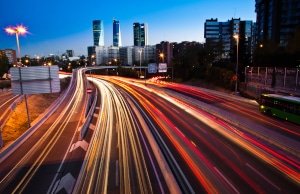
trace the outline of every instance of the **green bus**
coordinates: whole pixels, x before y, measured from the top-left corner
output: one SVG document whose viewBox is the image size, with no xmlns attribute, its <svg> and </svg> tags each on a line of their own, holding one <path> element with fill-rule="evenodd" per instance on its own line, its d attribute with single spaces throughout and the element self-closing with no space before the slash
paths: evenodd
<svg viewBox="0 0 300 194">
<path fill-rule="evenodd" d="M 300 125 L 300 98 L 298 97 L 292 96 L 288 96 L 276 94 L 262 94 L 261 97 L 259 109 L 261 112 L 289 121 L 297 124 Z"/>
</svg>

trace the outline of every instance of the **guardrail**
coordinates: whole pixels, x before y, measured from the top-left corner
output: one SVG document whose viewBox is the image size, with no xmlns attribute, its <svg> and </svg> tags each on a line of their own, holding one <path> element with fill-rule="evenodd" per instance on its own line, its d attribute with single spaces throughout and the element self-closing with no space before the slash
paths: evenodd
<svg viewBox="0 0 300 194">
<path fill-rule="evenodd" d="M 268 129 L 241 117 L 233 114 L 229 112 L 214 106 L 200 101 L 188 96 L 167 90 L 164 91 L 167 93 L 171 93 L 176 96 L 185 100 L 186 101 L 194 102 L 193 104 L 202 110 L 208 112 L 216 117 L 221 119 L 237 127 L 241 128 L 250 133 L 257 133 L 261 135 L 259 136 L 267 142 L 274 145 L 282 148 L 286 151 L 291 153 L 300 158 L 300 143 Z M 243 98 L 228 94 L 224 94 L 218 93 L 224 95 L 228 98 L 232 98 L 235 100 L 240 100 L 246 103 L 250 103 L 254 102 L 250 100 L 246 100 Z M 219 92 L 215 92 L 215 94 Z"/>
<path fill-rule="evenodd" d="M 67 95 L 71 87 L 71 84 L 69 86 L 53 104 L 41 115 L 34 121 L 32 123 L 32 127 L 31 127 L 23 134 L 11 144 L 3 150 L 0 153 L 0 163 L 6 159 L 10 155 L 25 141 L 41 126 L 60 105 Z M 72 75 L 71 81 L 70 83 L 72 83 L 73 77 Z"/>
<path fill-rule="evenodd" d="M 94 111 L 95 109 L 98 96 L 98 92 L 97 87 L 95 92 L 94 99 L 94 100 L 89 110 L 86 118 L 83 125 L 82 124 L 80 135 L 80 140 L 81 140 L 85 137 L 88 127 L 93 116 Z"/>
</svg>

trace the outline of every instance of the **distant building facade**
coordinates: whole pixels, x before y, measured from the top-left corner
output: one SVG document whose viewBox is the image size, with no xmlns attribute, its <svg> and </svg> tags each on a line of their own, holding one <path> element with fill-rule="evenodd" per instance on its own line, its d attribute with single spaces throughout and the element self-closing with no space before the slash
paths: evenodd
<svg viewBox="0 0 300 194">
<path fill-rule="evenodd" d="M 12 49 L 3 49 L 5 50 L 0 50 L 1 53 L 6 54 L 4 55 L 8 58 L 9 64 L 14 65 L 12 64 L 17 64 L 17 60 L 16 51 Z"/>
<path fill-rule="evenodd" d="M 118 47 L 122 46 L 121 37 L 120 22 L 114 19 L 113 20 L 113 46 Z"/>
<path fill-rule="evenodd" d="M 133 23 L 133 36 L 134 46 L 142 47 L 148 45 L 148 24 L 146 23 Z"/>
<path fill-rule="evenodd" d="M 74 50 L 66 50 L 66 53 L 68 57 L 75 57 L 75 53 Z"/>
<path fill-rule="evenodd" d="M 93 32 L 94 46 L 104 46 L 104 28 L 103 21 L 101 20 L 94 20 L 93 23 Z"/>
<path fill-rule="evenodd" d="M 255 0 L 255 10 L 257 18 L 256 19 L 256 28 L 257 40 L 265 40 L 270 39 L 277 43 L 282 47 L 287 46 L 287 41 L 289 37 L 295 30 L 300 28 L 300 0 Z"/>
<path fill-rule="evenodd" d="M 121 64 L 127 65 L 131 65 L 132 67 L 133 63 L 133 46 L 129 46 L 125 47 L 119 47 L 119 52 L 120 60 Z"/>
<path fill-rule="evenodd" d="M 216 60 L 233 60 L 236 56 L 236 45 L 238 42 L 239 57 L 239 61 L 243 60 L 244 65 L 252 62 L 252 56 L 254 48 L 255 36 L 255 25 L 251 20 L 242 21 L 239 19 L 233 19 L 224 22 L 220 22 L 216 19 L 207 19 L 205 23 L 204 30 L 204 37 L 206 40 L 205 46 L 211 48 L 216 56 L 217 56 Z M 238 41 L 237 41 L 235 37 L 238 37 Z"/>
<path fill-rule="evenodd" d="M 167 65 L 170 65 L 172 63 L 173 53 L 173 44 L 167 41 L 163 41 L 159 44 L 156 44 L 156 59 L 157 63 L 167 63 Z"/>
</svg>

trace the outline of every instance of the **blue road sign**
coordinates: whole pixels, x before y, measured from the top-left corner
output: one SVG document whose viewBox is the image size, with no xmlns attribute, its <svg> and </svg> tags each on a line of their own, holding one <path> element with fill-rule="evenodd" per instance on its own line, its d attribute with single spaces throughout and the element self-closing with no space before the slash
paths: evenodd
<svg viewBox="0 0 300 194">
<path fill-rule="evenodd" d="M 155 63 L 152 63 L 148 64 L 148 73 L 157 73 L 157 64 Z"/>
</svg>

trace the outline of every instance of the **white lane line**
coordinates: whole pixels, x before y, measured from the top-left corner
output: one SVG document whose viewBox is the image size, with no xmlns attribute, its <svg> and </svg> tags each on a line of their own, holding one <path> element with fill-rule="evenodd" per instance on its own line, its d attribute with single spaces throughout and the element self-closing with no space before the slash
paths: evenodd
<svg viewBox="0 0 300 194">
<path fill-rule="evenodd" d="M 178 115 L 179 113 L 179 111 L 175 110 L 177 109 L 172 108 L 173 112 L 174 110 Z"/>
<path fill-rule="evenodd" d="M 91 123 L 90 122 L 89 129 L 94 130 L 95 130 L 95 125 Z"/>
<path fill-rule="evenodd" d="M 215 167 L 214 168 L 216 171 L 226 182 L 236 193 L 240 193 L 239 192 L 225 176 Z"/>
<path fill-rule="evenodd" d="M 175 128 L 184 138 L 185 136 L 176 126 Z"/>
<path fill-rule="evenodd" d="M 202 130 L 204 129 L 202 128 L 198 125 L 196 123 L 192 124 L 198 129 L 204 133 L 207 134 L 207 131 L 206 130 Z"/>
<path fill-rule="evenodd" d="M 116 176 L 115 183 L 117 187 L 119 184 L 119 169 L 118 160 L 116 160 Z"/>
<path fill-rule="evenodd" d="M 278 190 L 281 191 L 281 188 L 280 188 L 268 179 L 257 170 L 249 164 L 247 162 L 246 165 L 247 166 L 260 176 L 270 184 Z"/>
</svg>

